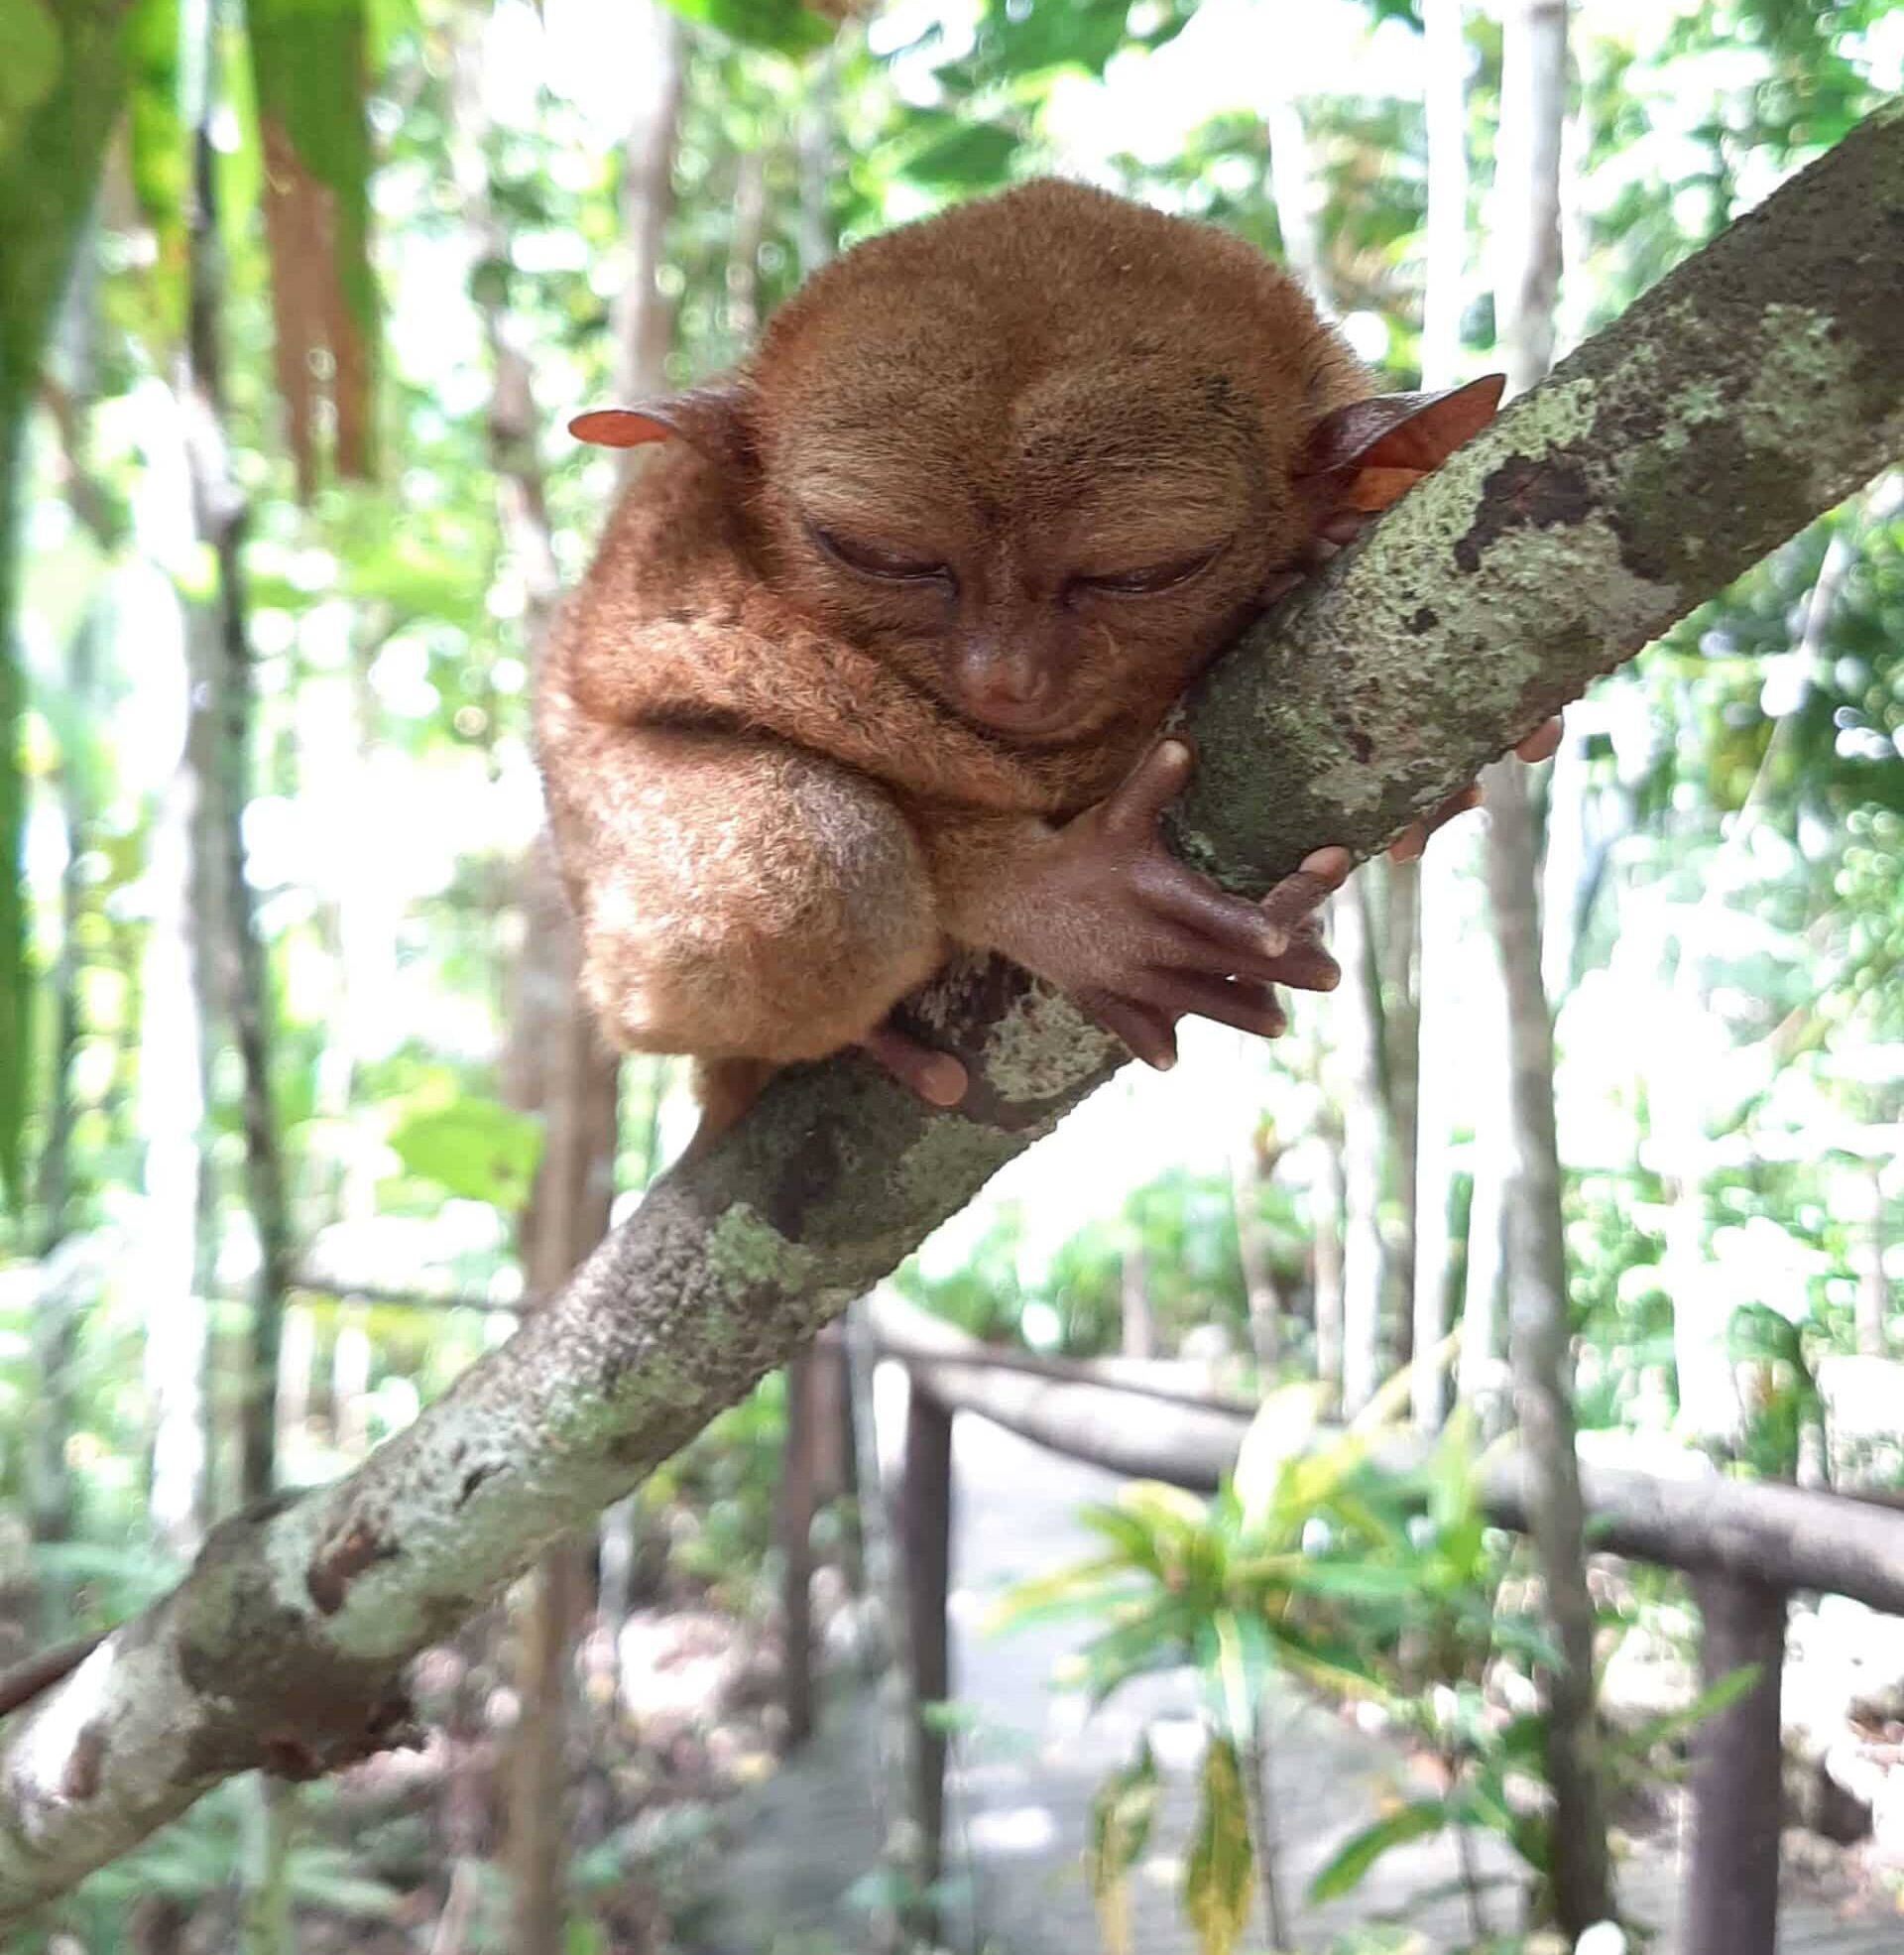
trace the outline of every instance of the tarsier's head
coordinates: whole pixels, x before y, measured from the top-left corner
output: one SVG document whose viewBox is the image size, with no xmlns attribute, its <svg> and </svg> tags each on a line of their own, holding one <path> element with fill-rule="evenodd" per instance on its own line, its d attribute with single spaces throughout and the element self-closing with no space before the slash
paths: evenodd
<svg viewBox="0 0 1904 1955">
<path fill-rule="evenodd" d="M 1085 739 L 1117 718 L 1157 715 L 1194 671 L 1310 560 L 1318 538 L 1340 540 L 1362 511 L 1381 505 L 1489 418 L 1497 386 L 1441 398 L 1368 397 L 1369 379 L 1290 278 L 1236 237 L 1081 186 L 1043 181 L 864 243 L 812 279 L 771 321 L 756 359 L 732 382 L 629 410 L 597 411 L 571 425 L 582 437 L 622 446 L 678 435 L 732 476 L 774 580 L 805 610 L 885 658 L 963 716 L 1011 740 L 1043 746 Z"/>
</svg>

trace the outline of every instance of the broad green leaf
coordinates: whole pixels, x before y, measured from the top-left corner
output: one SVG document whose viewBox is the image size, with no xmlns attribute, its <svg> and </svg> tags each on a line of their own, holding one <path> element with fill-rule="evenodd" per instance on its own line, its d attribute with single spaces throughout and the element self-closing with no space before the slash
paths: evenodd
<svg viewBox="0 0 1904 1955">
<path fill-rule="evenodd" d="M 527 1201 L 541 1150 L 541 1121 L 494 1101 L 472 1096 L 407 1117 L 389 1137 L 389 1143 L 409 1172 L 437 1183 L 456 1196 L 488 1202 L 502 1211 L 518 1211 Z"/>
<path fill-rule="evenodd" d="M 1114 1581 L 1128 1582 L 1132 1571 L 1123 1555 L 1095 1557 L 1012 1585 L 995 1601 L 984 1620 L 988 1633 L 1021 1628 L 1032 1622 L 1076 1613 L 1081 1609 L 1104 1610 L 1124 1597 L 1109 1585 Z M 1124 1591 L 1134 1598 L 1134 1591 Z"/>
<path fill-rule="evenodd" d="M 1240 1940 L 1250 1909 L 1254 1867 L 1246 1790 L 1237 1752 L 1228 1739 L 1214 1737 L 1205 1753 L 1198 1822 L 1184 1871 L 1183 1911 L 1197 1935 L 1200 1955 L 1232 1955 Z"/>
<path fill-rule="evenodd" d="M 1378 1819 L 1349 1839 L 1315 1876 L 1308 1891 L 1310 1901 L 1319 1903 L 1338 1898 L 1355 1889 L 1382 1854 L 1392 1848 L 1439 1831 L 1448 1823 L 1448 1814 L 1440 1800 L 1411 1801 Z"/>
<path fill-rule="evenodd" d="M 1018 133 L 1004 124 L 961 120 L 910 152 L 899 167 L 900 174 L 916 183 L 965 189 L 994 186 L 1006 180 L 1011 163 L 1022 145 Z"/>
<path fill-rule="evenodd" d="M 821 6 L 801 4 L 801 0 L 666 0 L 673 10 L 685 19 L 710 27 L 745 45 L 795 57 L 814 53 L 830 45 L 836 32 L 835 22 Z"/>
<path fill-rule="evenodd" d="M 1129 1922 L 1127 1877 L 1147 1847 L 1161 1795 L 1161 1783 L 1147 1738 L 1131 1765 L 1108 1777 L 1092 1800 L 1085 1857 L 1087 1877 L 1096 1906 L 1107 1955 L 1132 1955 Z"/>
<path fill-rule="evenodd" d="M 1324 1560 L 1307 1557 L 1290 1557 L 1292 1565 L 1282 1572 L 1289 1586 L 1322 1596 L 1363 1602 L 1390 1602 L 1411 1600 L 1418 1592 L 1418 1578 L 1412 1569 L 1385 1566 L 1375 1562 Z"/>
<path fill-rule="evenodd" d="M 53 16 L 41 0 L 0 0 L 0 153 L 5 153 L 30 112 L 49 96 L 59 79 L 61 62 L 60 38 Z"/>
</svg>

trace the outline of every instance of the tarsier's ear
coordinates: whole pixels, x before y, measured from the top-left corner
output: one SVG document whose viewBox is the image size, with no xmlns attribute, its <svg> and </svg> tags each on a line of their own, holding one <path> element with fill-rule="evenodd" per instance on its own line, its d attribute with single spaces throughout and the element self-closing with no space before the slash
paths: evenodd
<svg viewBox="0 0 1904 1955">
<path fill-rule="evenodd" d="M 625 448 L 679 438 L 712 461 L 731 462 L 743 458 L 748 446 L 744 414 L 746 391 L 738 385 L 719 385 L 695 389 L 629 408 L 601 409 L 583 413 L 569 422 L 569 431 L 579 439 L 597 445 Z"/>
<path fill-rule="evenodd" d="M 1506 377 L 1492 374 L 1459 388 L 1435 393 L 1403 393 L 1370 397 L 1335 411 L 1313 431 L 1295 479 L 1315 507 L 1319 534 L 1334 535 L 1360 527 L 1355 521 L 1385 509 L 1494 418 Z"/>
</svg>

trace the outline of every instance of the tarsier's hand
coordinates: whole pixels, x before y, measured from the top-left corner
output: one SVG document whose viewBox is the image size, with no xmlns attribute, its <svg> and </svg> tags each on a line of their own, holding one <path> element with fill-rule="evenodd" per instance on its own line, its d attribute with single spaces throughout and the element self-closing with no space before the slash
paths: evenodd
<svg viewBox="0 0 1904 1955">
<path fill-rule="evenodd" d="M 1012 866 L 1014 901 L 996 947 L 1062 989 L 1148 1064 L 1163 1070 L 1176 1061 L 1175 1024 L 1184 1016 L 1200 1016 L 1270 1038 L 1286 1027 L 1272 984 L 1312 990 L 1334 989 L 1341 971 L 1322 943 L 1320 907 L 1346 879 L 1354 860 L 1344 847 L 1317 849 L 1257 905 L 1224 892 L 1164 850 L 1156 830 L 1163 807 L 1186 786 L 1196 761 L 1183 740 L 1167 739 L 1154 746 L 1115 794 L 1021 854 Z M 962 1100 L 967 1081 L 963 1064 L 889 1025 L 863 1040 L 866 1049 L 925 1100 L 949 1108 Z M 1431 832 L 1482 800 L 1479 785 L 1470 785 L 1399 836 L 1388 852 L 1397 861 L 1419 856 Z M 1512 750 L 1525 762 L 1545 761 L 1559 745 L 1562 724 L 1556 718 L 1525 738 Z"/>
<path fill-rule="evenodd" d="M 1024 845 L 1001 870 L 1009 880 L 987 931 L 994 947 L 1055 985 L 1151 1066 L 1166 1069 L 1176 1061 L 1175 1024 L 1184 1016 L 1200 1016 L 1263 1036 L 1276 1036 L 1287 1024 L 1272 985 L 1327 991 L 1339 981 L 1339 968 L 1322 944 L 1319 908 L 1354 866 L 1346 848 L 1315 851 L 1258 905 L 1226 893 L 1166 852 L 1156 832 L 1161 811 L 1189 781 L 1195 757 L 1184 740 L 1166 739 L 1153 748 L 1113 794 L 1056 831 Z M 964 1067 L 889 1024 L 862 1042 L 873 1055 L 928 1102 L 950 1106 L 964 1096 Z"/>
<path fill-rule="evenodd" d="M 1183 1016 L 1199 1016 L 1263 1036 L 1275 1036 L 1287 1024 L 1272 985 L 1327 990 L 1337 984 L 1339 969 L 1322 944 L 1317 909 L 1348 874 L 1353 859 L 1343 848 L 1319 850 L 1258 905 L 1225 892 L 1168 853 L 1158 837 L 1158 816 L 1191 778 L 1195 756 L 1186 742 L 1171 737 L 1154 746 L 1114 794 L 1026 852 L 1013 865 L 1016 902 L 1006 952 L 1059 987 L 1151 1066 L 1166 1068 L 1176 1060 L 1175 1024 Z"/>
</svg>

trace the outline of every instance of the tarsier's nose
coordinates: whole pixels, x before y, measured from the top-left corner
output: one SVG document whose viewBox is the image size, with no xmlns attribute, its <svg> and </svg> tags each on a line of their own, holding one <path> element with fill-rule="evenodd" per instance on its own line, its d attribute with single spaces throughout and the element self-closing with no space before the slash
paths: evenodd
<svg viewBox="0 0 1904 1955">
<path fill-rule="evenodd" d="M 961 691 L 973 716 L 1006 731 L 1032 730 L 1050 721 L 1063 705 L 1062 677 L 1051 662 L 1021 649 L 973 648 L 961 665 Z"/>
</svg>

